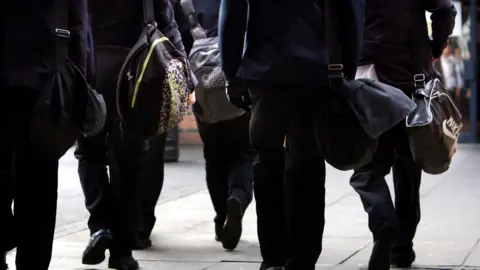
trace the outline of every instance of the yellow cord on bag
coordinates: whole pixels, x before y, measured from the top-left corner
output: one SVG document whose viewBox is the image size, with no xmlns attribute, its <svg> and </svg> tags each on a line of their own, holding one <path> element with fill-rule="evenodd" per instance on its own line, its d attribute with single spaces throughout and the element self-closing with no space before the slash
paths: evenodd
<svg viewBox="0 0 480 270">
<path fill-rule="evenodd" d="M 131 108 L 134 108 L 141 81 L 142 81 L 144 74 L 154 50 L 156 45 L 162 42 L 168 41 L 169 39 L 165 37 L 161 37 L 163 38 L 156 39 L 151 45 L 149 49 L 149 51 L 142 66 L 142 68 L 139 76 L 135 84 L 134 93 L 131 104 Z"/>
</svg>

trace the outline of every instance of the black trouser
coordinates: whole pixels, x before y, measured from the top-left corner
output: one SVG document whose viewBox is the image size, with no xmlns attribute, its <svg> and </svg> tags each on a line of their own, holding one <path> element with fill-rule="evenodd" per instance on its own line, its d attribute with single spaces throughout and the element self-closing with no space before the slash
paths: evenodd
<svg viewBox="0 0 480 270">
<path fill-rule="evenodd" d="M 142 216 L 140 221 L 138 234 L 139 238 L 149 238 L 156 222 L 155 212 L 155 208 L 163 187 L 164 179 L 164 156 L 167 133 L 165 133 L 148 141 L 148 147 L 142 168 L 139 181 L 141 182 L 141 210 Z"/>
<path fill-rule="evenodd" d="M 413 246 L 412 242 L 420 219 L 420 199 L 419 193 L 421 178 L 421 169 L 414 162 L 411 153 L 404 121 L 380 137 L 377 150 L 371 162 L 362 168 L 355 171 L 350 181 L 351 185 L 360 196 L 365 209 L 369 216 L 369 227 L 375 240 L 381 237 L 386 232 L 398 231 L 399 233 L 397 240 L 394 244 L 392 251 L 392 256 L 408 256 L 412 250 Z M 395 193 L 395 208 L 385 178 L 392 167 Z"/>
<path fill-rule="evenodd" d="M 109 124 L 103 132 L 94 137 L 79 139 L 77 149 L 75 153 L 79 161 L 79 174 L 86 201 L 86 206 L 90 214 L 88 224 L 91 234 L 101 229 L 111 229 L 115 239 L 126 243 L 119 243 L 121 247 L 129 242 L 136 241 L 136 232 L 140 231 L 138 237 L 149 237 L 155 223 L 154 210 L 163 185 L 163 156 L 166 138 L 166 134 L 162 135 L 147 142 L 124 141 L 110 136 L 107 144 L 107 130 L 112 129 Z M 107 172 L 107 165 L 110 165 L 110 181 Z M 130 208 L 130 213 L 124 211 Z M 112 215 L 118 211 L 118 216 Z"/>
<path fill-rule="evenodd" d="M 259 242 L 264 265 L 273 266 L 285 266 L 287 270 L 313 270 L 321 252 L 324 226 L 325 194 L 325 165 L 324 160 L 317 147 L 314 136 L 314 122 L 318 107 L 318 102 L 321 90 L 299 86 L 271 85 L 262 87 L 252 86 L 250 93 L 252 104 L 252 114 L 250 134 L 251 141 L 258 154 L 254 167 L 255 183 L 254 187 L 257 210 Z M 287 145 L 285 150 L 284 145 L 285 136 Z"/>
<path fill-rule="evenodd" d="M 106 125 L 105 131 L 92 138 L 79 139 L 76 155 L 79 160 L 79 174 L 86 201 L 86 206 L 91 215 L 88 223 L 91 233 L 103 229 L 110 229 L 113 237 L 113 243 L 112 252 L 122 255 L 131 255 L 131 250 L 137 240 L 137 232 L 142 219 L 141 206 L 141 170 L 144 162 L 145 154 L 148 146 L 147 142 L 130 139 L 127 132 L 122 137 L 115 125 Z M 107 164 L 110 169 L 110 181 L 106 172 Z"/>
<path fill-rule="evenodd" d="M 32 89 L 18 88 L 1 88 L 3 102 L 0 108 L 0 208 L 0 251 L 8 251 L 17 246 L 16 269 L 21 270 L 29 270 L 34 269 L 47 270 L 51 259 L 56 217 L 58 177 L 58 160 L 50 158 L 35 148 L 30 139 L 30 123 L 33 109 L 40 93 Z M 12 198 L 14 203 L 14 214 L 12 214 Z"/>
<path fill-rule="evenodd" d="M 199 133 L 204 144 L 204 156 L 206 163 L 206 178 L 208 190 L 216 213 L 215 222 L 222 225 L 226 220 L 226 202 L 229 197 L 234 197 L 239 198 L 245 211 L 252 200 L 253 168 L 253 161 L 255 157 L 255 152 L 250 144 L 249 135 L 249 130 L 250 114 L 247 113 L 234 119 L 215 123 L 206 123 L 197 119 Z"/>
</svg>

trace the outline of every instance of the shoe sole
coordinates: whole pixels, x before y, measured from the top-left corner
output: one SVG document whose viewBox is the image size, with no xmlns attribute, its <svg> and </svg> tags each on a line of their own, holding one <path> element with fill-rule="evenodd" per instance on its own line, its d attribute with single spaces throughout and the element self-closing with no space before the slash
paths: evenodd
<svg viewBox="0 0 480 270">
<path fill-rule="evenodd" d="M 124 270 L 136 270 L 140 269 L 140 267 L 138 263 L 135 265 L 124 265 L 120 263 L 115 262 L 115 263 L 110 262 L 108 263 L 108 267 L 109 269 Z"/>
<path fill-rule="evenodd" d="M 139 243 L 137 243 L 133 249 L 134 250 L 144 250 L 149 248 L 152 247 L 152 241 L 150 240 L 146 240 L 144 241 L 143 241 Z"/>
<path fill-rule="evenodd" d="M 227 220 L 222 232 L 222 244 L 225 249 L 230 250 L 234 250 L 237 246 L 241 237 L 242 231 L 242 222 L 243 212 L 241 203 L 238 199 L 234 198 L 227 201 Z"/>
<path fill-rule="evenodd" d="M 105 251 L 110 248 L 111 242 L 111 238 L 106 237 L 102 237 L 95 240 L 94 241 L 92 245 L 90 245 L 84 253 L 82 257 L 82 264 L 87 265 L 96 265 L 102 263 L 105 259 Z"/>
</svg>

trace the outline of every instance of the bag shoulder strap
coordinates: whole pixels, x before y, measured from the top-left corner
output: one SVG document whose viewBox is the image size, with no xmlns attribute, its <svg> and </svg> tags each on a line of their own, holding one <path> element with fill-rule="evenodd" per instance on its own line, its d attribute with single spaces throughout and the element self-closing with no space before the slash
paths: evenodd
<svg viewBox="0 0 480 270">
<path fill-rule="evenodd" d="M 410 54 L 411 60 L 411 69 L 413 73 L 413 87 L 416 89 L 421 88 L 425 88 L 426 84 L 426 76 L 423 68 L 423 64 L 422 60 L 423 54 L 420 49 L 419 43 L 423 38 L 419 35 L 424 31 L 418 31 L 416 24 L 417 22 L 417 9 L 419 6 L 420 1 L 416 0 L 409 0 L 409 6 L 407 18 L 409 18 L 410 24 L 410 44 L 409 44 L 411 52 Z M 426 11 L 422 11 L 423 15 Z"/>
<path fill-rule="evenodd" d="M 188 19 L 189 24 L 191 33 L 194 39 L 199 39 L 206 38 L 207 36 L 207 31 L 202 27 L 197 18 L 197 15 L 194 7 L 193 0 L 181 0 L 180 2 L 183 10 L 187 19 Z"/>
<path fill-rule="evenodd" d="M 337 11 L 337 5 L 334 3 L 340 1 L 336 0 L 323 0 L 324 4 L 323 8 L 325 16 L 325 36 L 328 52 L 328 71 L 330 82 L 330 84 L 335 83 L 341 83 L 344 79 L 342 59 L 341 58 L 341 48 L 339 38 L 339 31 Z"/>
<path fill-rule="evenodd" d="M 154 5 L 153 0 L 143 0 L 143 14 L 144 24 L 147 25 L 151 24 L 156 26 L 155 16 Z"/>
<path fill-rule="evenodd" d="M 56 55 L 57 70 L 64 64 L 64 60 L 68 58 L 68 47 L 69 49 L 68 43 L 71 35 L 69 30 L 68 19 L 68 11 L 69 9 L 67 0 L 55 0 L 55 8 L 56 24 L 55 28 L 56 42 Z"/>
</svg>

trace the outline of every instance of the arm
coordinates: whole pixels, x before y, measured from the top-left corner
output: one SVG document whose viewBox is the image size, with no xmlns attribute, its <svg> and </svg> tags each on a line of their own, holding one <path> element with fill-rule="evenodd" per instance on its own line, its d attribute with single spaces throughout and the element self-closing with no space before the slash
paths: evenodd
<svg viewBox="0 0 480 270">
<path fill-rule="evenodd" d="M 230 81 L 234 80 L 241 63 L 243 55 L 245 36 L 247 24 L 248 5 L 246 0 L 222 0 L 220 8 L 219 23 L 218 27 L 219 35 L 219 45 L 221 58 L 222 68 L 228 80 Z"/>
<path fill-rule="evenodd" d="M 456 11 L 453 5 L 450 0 L 426 0 L 426 11 L 432 13 L 431 17 L 432 25 L 432 39 L 431 44 L 433 57 L 438 58 L 441 56 L 444 49 L 447 44 L 448 38 L 452 33 L 455 23 Z"/>
<path fill-rule="evenodd" d="M 169 40 L 170 40 L 177 50 L 181 52 L 185 53 L 185 49 L 182 40 L 177 23 L 176 24 L 175 18 L 174 11 L 170 0 L 154 0 L 155 18 L 158 25 L 158 29 L 164 33 Z"/>
<path fill-rule="evenodd" d="M 193 38 L 190 29 L 190 25 L 184 11 L 182 7 L 181 0 L 172 0 L 172 2 L 174 13 L 174 17 L 178 27 L 186 53 L 189 54 L 191 49 L 192 48 L 194 39 Z"/>
<path fill-rule="evenodd" d="M 88 24 L 88 16 L 87 5 L 86 0 L 70 0 L 68 7 L 68 25 L 70 33 L 69 48 L 69 57 L 77 66 L 82 72 L 86 77 L 87 71 L 87 33 L 86 29 Z"/>
<path fill-rule="evenodd" d="M 364 24 L 365 0 L 345 0 L 343 1 L 333 0 L 331 1 L 338 5 L 335 8 L 337 14 L 336 15 L 340 20 L 338 23 L 341 46 L 342 62 L 344 66 L 344 73 L 346 77 L 351 79 L 355 78 L 355 75 L 363 39 Z"/>
</svg>

